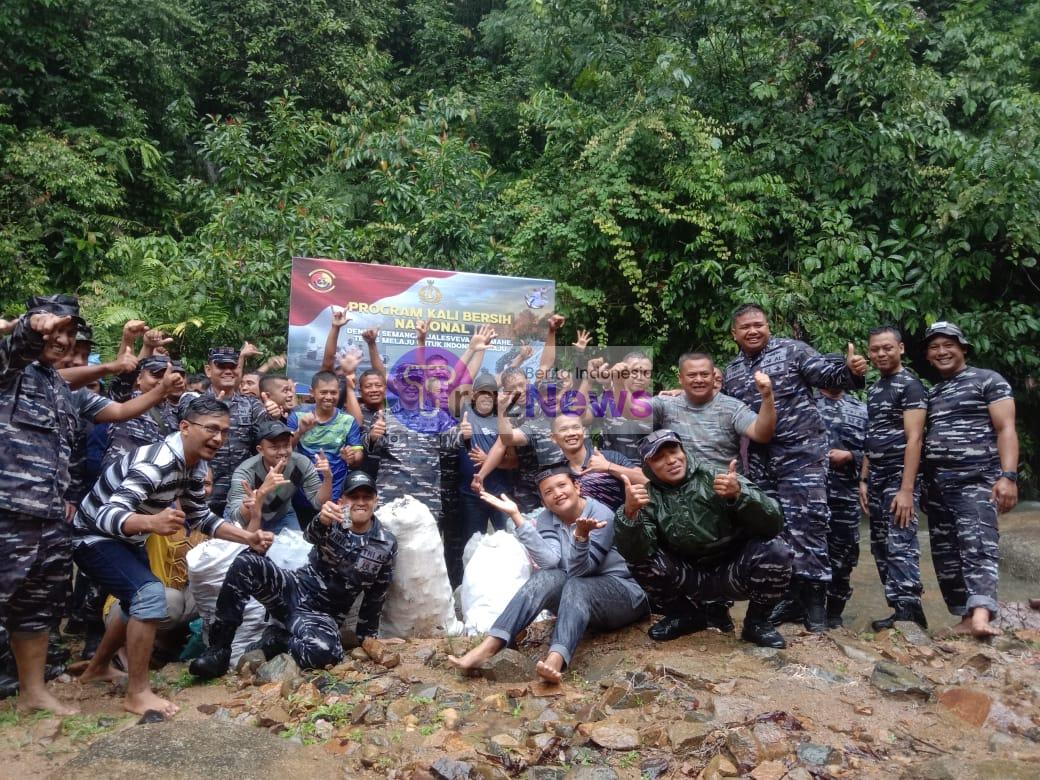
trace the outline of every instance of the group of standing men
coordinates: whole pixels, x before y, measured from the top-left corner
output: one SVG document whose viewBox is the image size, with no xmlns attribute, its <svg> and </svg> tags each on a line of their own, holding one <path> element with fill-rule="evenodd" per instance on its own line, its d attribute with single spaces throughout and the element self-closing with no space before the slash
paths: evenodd
<svg viewBox="0 0 1040 780">
<path fill-rule="evenodd" d="M 893 326 L 872 330 L 867 353 L 882 377 L 868 389 L 866 406 L 846 393 L 864 388 L 868 362 L 849 343 L 846 355 L 821 355 L 802 341 L 772 336 L 765 310 L 749 304 L 734 311 L 731 331 L 740 353 L 721 372 L 707 353 L 685 353 L 678 361 L 679 392 L 653 397 L 642 430 L 591 429 L 593 419 L 529 400 L 537 390 L 514 364 L 492 373 L 482 369 L 494 332 L 479 328 L 461 361 L 473 382 L 461 388 L 433 357 L 386 372 L 373 330 L 364 333 L 373 367 L 355 380 L 356 357 L 334 362 L 343 315 L 334 318 L 325 367 L 312 380 L 313 405 L 299 407 L 291 380 L 271 372 L 244 383 L 242 354 L 224 346 L 210 350 L 207 390 L 187 392 L 183 368 L 162 352 L 160 335 L 136 360 L 128 355 L 144 323 L 129 323 L 115 364 L 85 366 L 91 338 L 74 297 L 34 297 L 0 344 L 0 429 L 7 443 L 0 473 L 0 620 L 9 633 L 25 705 L 69 712 L 43 685 L 48 632 L 61 620 L 73 562 L 102 592 L 116 597 L 127 620 L 111 623 L 83 679 L 112 679 L 122 674 L 109 664 L 124 645 L 128 662 L 127 709 L 172 714 L 177 707 L 151 692 L 147 672 L 157 623 L 167 616 L 166 597 L 143 549 L 148 537 L 196 531 L 247 545 L 227 574 L 208 650 L 191 668 L 205 678 L 226 672 L 232 637 L 250 595 L 260 599 L 279 623 L 258 645 L 268 656 L 288 649 L 303 665 L 322 666 L 342 659 L 338 628 L 355 597 L 365 594 L 358 636 L 374 635 L 395 560 L 396 540 L 373 516 L 377 501 L 413 493 L 440 519 L 455 580 L 461 573 L 461 546 L 471 533 L 506 526 L 505 512 L 533 512 L 546 500 L 534 475 L 570 473 L 581 493 L 615 514 L 613 543 L 661 619 L 649 629 L 653 639 L 666 640 L 711 627 L 732 631 L 731 601 L 750 600 L 741 637 L 761 645 L 783 647 L 777 625 L 797 620 L 813 633 L 840 626 L 858 554 L 860 507 L 869 510 L 872 552 L 893 614 L 874 623 L 880 629 L 904 619 L 924 624 L 916 516 L 924 493 L 934 563 L 943 596 L 962 633 L 990 636 L 997 607 L 997 516 L 1017 502 L 1017 443 L 1011 387 L 996 373 L 966 365 L 970 343 L 952 323 L 935 323 L 925 333 L 926 358 L 942 379 L 929 391 L 902 363 L 903 339 Z M 92 484 L 73 484 L 86 423 L 113 423 L 107 467 Z M 278 530 L 296 527 L 315 545 L 307 568 L 286 573 L 263 557 Z M 653 367 L 648 356 L 635 352 L 607 371 L 600 365 L 582 377 L 646 393 Z M 132 390 L 116 403 L 83 387 L 108 372 L 120 373 Z M 551 344 L 565 320 L 556 314 L 547 321 Z M 418 347 L 425 349 L 425 327 L 418 328 Z M 513 493 L 516 503 L 488 499 Z"/>
</svg>

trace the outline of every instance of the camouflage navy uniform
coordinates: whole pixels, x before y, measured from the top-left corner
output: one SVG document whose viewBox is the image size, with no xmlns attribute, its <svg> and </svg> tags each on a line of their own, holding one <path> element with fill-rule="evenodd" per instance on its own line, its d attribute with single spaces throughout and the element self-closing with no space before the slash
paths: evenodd
<svg viewBox="0 0 1040 780">
<path fill-rule="evenodd" d="M 890 509 L 893 500 L 901 487 L 906 441 L 903 416 L 905 410 L 927 409 L 927 391 L 919 379 L 905 367 L 891 376 L 883 376 L 867 390 L 868 426 L 866 441 L 866 454 L 869 461 L 868 485 L 871 549 L 888 604 L 893 607 L 900 603 L 920 601 L 922 590 L 917 513 L 906 528 L 898 526 Z M 919 507 L 921 499 L 919 474 L 914 486 L 914 503 Z"/>
<path fill-rule="evenodd" d="M 110 424 L 108 428 L 105 451 L 102 462 L 103 470 L 133 449 L 160 441 L 180 428 L 177 407 L 165 401 L 134 418 Z M 141 361 L 137 371 L 119 376 L 112 383 L 112 398 L 124 402 L 140 395 L 140 391 L 133 389 L 140 371 L 163 372 L 171 362 L 166 356 L 153 355 Z"/>
<path fill-rule="evenodd" d="M 65 295 L 44 299 L 31 299 L 28 314 L 18 320 L 10 337 L 0 342 L 0 436 L 4 443 L 0 456 L 0 541 L 3 553 L 0 557 L 0 621 L 9 632 L 37 633 L 56 627 L 65 607 L 71 561 L 71 528 L 65 521 L 64 497 L 69 485 L 69 460 L 78 417 L 68 384 L 53 367 L 35 361 L 44 349 L 44 337 L 30 328 L 29 319 L 34 310 L 78 317 L 78 303 Z"/>
<path fill-rule="evenodd" d="M 76 506 L 92 487 L 96 475 L 91 475 L 87 463 L 87 447 L 89 434 L 95 424 L 95 419 L 98 414 L 114 402 L 84 387 L 71 391 L 71 397 L 76 413 L 76 427 L 69 461 L 70 482 L 65 494 L 65 501 Z"/>
<path fill-rule="evenodd" d="M 832 578 L 828 586 L 828 598 L 844 603 L 853 595 L 850 580 L 852 570 L 858 564 L 860 535 L 859 529 L 862 512 L 859 500 L 858 481 L 862 466 L 864 450 L 864 441 L 867 424 L 867 406 L 857 399 L 846 395 L 836 400 L 821 395 L 816 402 L 827 429 L 831 448 L 845 450 L 853 454 L 853 462 L 837 465 L 829 464 L 827 479 L 828 501 L 831 517 L 827 541 Z"/>
<path fill-rule="evenodd" d="M 928 394 L 927 431 L 924 444 L 924 464 L 926 502 L 933 563 L 944 600 L 951 614 L 964 616 L 977 607 L 986 607 L 994 616 L 997 610 L 998 546 L 997 508 L 990 493 L 1002 471 L 989 409 L 990 405 L 1013 397 L 1011 387 L 1003 377 L 993 371 L 967 366 L 957 374 L 936 384 Z"/>
<path fill-rule="evenodd" d="M 377 481 L 380 460 L 378 454 L 373 450 L 366 448 L 363 461 L 357 468 L 366 473 L 371 477 L 373 481 Z M 361 423 L 364 432 L 368 432 L 377 420 L 377 414 L 383 408 L 373 409 L 363 404 L 360 404 L 362 415 Z M 388 412 L 384 411 L 384 418 L 388 416 Z"/>
<path fill-rule="evenodd" d="M 211 647 L 229 646 L 242 619 L 244 608 L 250 597 L 255 598 L 266 607 L 272 617 L 286 627 L 289 652 L 301 668 L 321 668 L 339 663 L 344 657 L 339 628 L 358 596 L 363 595 L 356 631 L 359 640 L 377 635 L 382 607 L 392 577 L 397 548 L 396 538 L 373 516 L 371 529 L 361 535 L 337 524 L 325 527 L 316 516 L 305 529 L 305 538 L 314 545 L 307 565 L 295 572 L 280 568 L 266 557 L 247 548 L 236 557 L 228 572 L 217 600 L 215 619 L 209 633 Z"/>
<path fill-rule="evenodd" d="M 750 442 L 748 450 L 748 476 L 780 502 L 785 519 L 784 536 L 794 552 L 794 575 L 810 581 L 829 581 L 831 576 L 827 545 L 830 515 L 826 489 L 828 440 L 823 422 L 812 395 L 811 387 L 829 387 L 848 390 L 863 388 L 863 380 L 853 374 L 844 363 L 839 364 L 824 357 L 803 342 L 791 339 L 771 337 L 763 350 L 753 357 L 742 353 L 726 367 L 724 374 L 724 392 L 744 402 L 757 414 L 761 406 L 761 399 L 754 381 L 754 372 L 762 371 L 771 377 L 778 423 L 772 441 L 766 445 Z"/>
</svg>

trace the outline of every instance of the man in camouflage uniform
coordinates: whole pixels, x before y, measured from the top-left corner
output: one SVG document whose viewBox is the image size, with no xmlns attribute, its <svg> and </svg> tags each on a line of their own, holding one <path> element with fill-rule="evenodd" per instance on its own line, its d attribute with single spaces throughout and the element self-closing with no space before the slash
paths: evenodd
<svg viewBox="0 0 1040 780">
<path fill-rule="evenodd" d="M 231 431 L 229 436 L 215 458 L 210 463 L 214 481 L 214 488 L 208 504 L 215 515 L 222 516 L 225 508 L 232 474 L 241 462 L 255 454 L 258 442 L 257 427 L 260 422 L 271 419 L 259 399 L 236 392 L 239 379 L 239 352 L 234 347 L 213 347 L 209 352 L 209 360 L 204 371 L 212 384 L 202 395 L 209 395 L 225 402 L 230 410 Z M 193 395 L 186 392 L 181 400 L 181 414 Z"/>
<path fill-rule="evenodd" d="M 56 699 L 45 687 L 44 672 L 49 630 L 58 626 L 66 600 L 71 560 L 71 531 L 65 520 L 64 496 L 69 484 L 69 461 L 76 424 L 76 412 L 67 382 L 55 370 L 71 356 L 78 327 L 84 326 L 77 300 L 70 295 L 37 296 L 27 301 L 28 312 L 17 320 L 9 337 L 0 342 L 0 437 L 4 442 L 0 464 L 0 622 L 8 630 L 17 664 L 22 706 L 29 709 L 46 709 L 60 716 L 77 711 Z"/>
<path fill-rule="evenodd" d="M 998 557 L 998 513 L 1010 511 L 1018 501 L 1017 468 L 1019 451 L 1015 422 L 1015 405 L 1010 385 L 996 372 L 967 365 L 966 358 L 970 345 L 960 328 L 948 322 L 936 322 L 925 332 L 926 357 L 942 378 L 929 392 L 924 455 L 925 493 L 933 562 L 944 600 L 950 612 L 963 618 L 953 631 L 983 638 L 1001 633 L 991 622 L 997 611 Z"/>
<path fill-rule="evenodd" d="M 860 537 L 859 528 L 862 513 L 859 501 L 858 480 L 862 465 L 867 417 L 866 405 L 840 390 L 823 389 L 817 403 L 829 437 L 827 488 L 830 522 L 827 540 L 831 575 L 827 588 L 827 622 L 829 629 L 842 626 L 842 612 L 852 593 L 850 581 L 852 571 L 858 562 Z"/>
<path fill-rule="evenodd" d="M 106 451 L 103 457 L 102 468 L 107 467 L 133 449 L 160 441 L 178 428 L 179 422 L 176 408 L 170 402 L 163 402 L 149 408 L 146 413 L 112 424 L 108 430 Z M 129 375 L 123 375 L 117 380 L 137 389 L 125 394 L 114 390 L 113 397 L 124 397 L 132 399 L 146 395 L 156 387 L 164 384 L 163 378 L 169 368 L 170 376 L 168 382 L 169 392 L 176 392 L 177 384 L 184 384 L 177 378 L 183 376 L 174 372 L 170 359 L 166 356 L 153 354 L 141 360 L 136 371 Z"/>
<path fill-rule="evenodd" d="M 377 635 L 383 603 L 392 578 L 397 548 L 396 538 L 373 515 L 378 501 L 375 484 L 366 472 L 358 470 L 348 474 L 340 502 L 326 502 L 305 530 L 305 538 L 314 545 L 307 566 L 295 571 L 283 570 L 265 557 L 247 549 L 238 555 L 231 566 L 217 600 L 215 620 L 209 631 L 210 648 L 190 665 L 191 674 L 207 679 L 225 674 L 229 667 L 232 641 L 249 597 L 257 598 L 284 628 L 267 629 L 258 647 L 269 659 L 288 650 L 301 668 L 321 668 L 339 663 L 344 657 L 339 628 L 357 597 L 363 594 L 356 631 L 359 641 Z"/>
<path fill-rule="evenodd" d="M 724 370 L 724 392 L 746 403 L 756 414 L 761 409 L 761 398 L 753 376 L 760 371 L 771 378 L 777 418 L 774 436 L 769 444 L 749 443 L 748 476 L 780 502 L 785 520 L 784 535 L 794 552 L 794 574 L 788 599 L 779 606 L 773 618 L 779 623 L 804 618 L 808 631 L 826 631 L 826 584 L 831 578 L 827 544 L 830 514 L 827 502 L 826 481 L 827 435 L 812 394 L 812 387 L 851 389 L 863 388 L 867 361 L 856 354 L 850 343 L 845 365 L 832 363 L 802 341 L 772 337 L 766 315 L 760 307 L 750 304 L 739 307 L 733 314 L 731 333 L 742 351 Z"/>
<path fill-rule="evenodd" d="M 920 464 L 927 405 L 927 391 L 919 379 L 901 364 L 905 349 L 900 332 L 890 325 L 871 330 L 868 352 L 871 360 L 882 376 L 869 388 L 867 397 L 868 421 L 865 456 L 860 479 L 860 500 L 870 519 L 871 549 L 892 615 L 871 623 L 875 632 L 890 628 L 898 621 L 912 621 L 927 629 L 927 622 L 921 601 L 922 588 L 917 510 L 920 503 Z"/>
<path fill-rule="evenodd" d="M 669 639 L 706 627 L 701 603 L 748 598 L 749 604 L 741 636 L 743 640 L 767 647 L 785 647 L 785 641 L 770 622 L 771 610 L 789 586 L 792 552 L 781 536 L 784 520 L 778 503 L 737 472 L 734 462 L 724 471 L 687 455 L 678 434 L 663 428 L 647 436 L 640 444 L 648 485 L 635 485 L 625 475 L 625 504 L 616 510 L 614 544 L 627 561 L 630 571 L 655 605 L 667 612 L 656 638 Z M 684 626 L 682 633 L 668 630 L 669 622 Z M 689 616 L 699 617 L 700 627 L 691 625 Z"/>
</svg>

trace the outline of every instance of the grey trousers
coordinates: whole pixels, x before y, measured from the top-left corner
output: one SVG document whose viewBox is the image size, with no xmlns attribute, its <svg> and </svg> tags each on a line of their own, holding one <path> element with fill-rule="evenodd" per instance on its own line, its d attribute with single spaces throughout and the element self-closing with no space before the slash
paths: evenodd
<svg viewBox="0 0 1040 780">
<path fill-rule="evenodd" d="M 618 578 L 611 576 L 592 576 L 570 577 L 560 569 L 537 570 L 514 596 L 488 633 L 511 644 L 517 633 L 528 626 L 543 610 L 547 609 L 557 615 L 549 652 L 559 652 L 569 667 L 574 652 L 587 628 L 602 631 L 616 630 L 642 619 L 650 612 L 645 598 L 638 607 L 631 606 L 631 593 Z"/>
</svg>

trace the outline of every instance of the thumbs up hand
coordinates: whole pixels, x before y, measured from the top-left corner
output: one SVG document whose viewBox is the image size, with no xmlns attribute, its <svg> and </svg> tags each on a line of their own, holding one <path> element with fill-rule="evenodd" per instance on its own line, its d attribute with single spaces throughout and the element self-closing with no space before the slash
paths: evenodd
<svg viewBox="0 0 1040 780">
<path fill-rule="evenodd" d="M 731 501 L 737 499 L 741 493 L 741 486 L 738 478 L 737 469 L 737 462 L 734 458 L 730 463 L 727 471 L 719 474 L 715 477 L 713 488 L 716 494 L 721 497 Z"/>
<path fill-rule="evenodd" d="M 847 358 L 846 363 L 851 372 L 857 376 L 863 376 L 867 373 L 868 364 L 867 360 L 862 356 L 856 354 L 855 346 L 851 341 L 847 345 Z"/>
<path fill-rule="evenodd" d="M 650 503 L 650 498 L 645 485 L 639 484 L 633 484 L 627 475 L 622 475 L 622 479 L 625 489 L 625 496 L 624 511 L 627 518 L 631 520 L 635 518 L 641 509 Z"/>
<path fill-rule="evenodd" d="M 459 426 L 459 432 L 463 439 L 468 440 L 472 438 L 473 433 L 473 429 L 468 417 L 468 411 L 463 411 L 462 420 Z"/>
<path fill-rule="evenodd" d="M 382 438 L 386 432 L 386 425 L 384 413 L 381 409 L 376 415 L 375 420 L 370 428 L 369 435 L 370 440 L 374 442 Z"/>
</svg>

